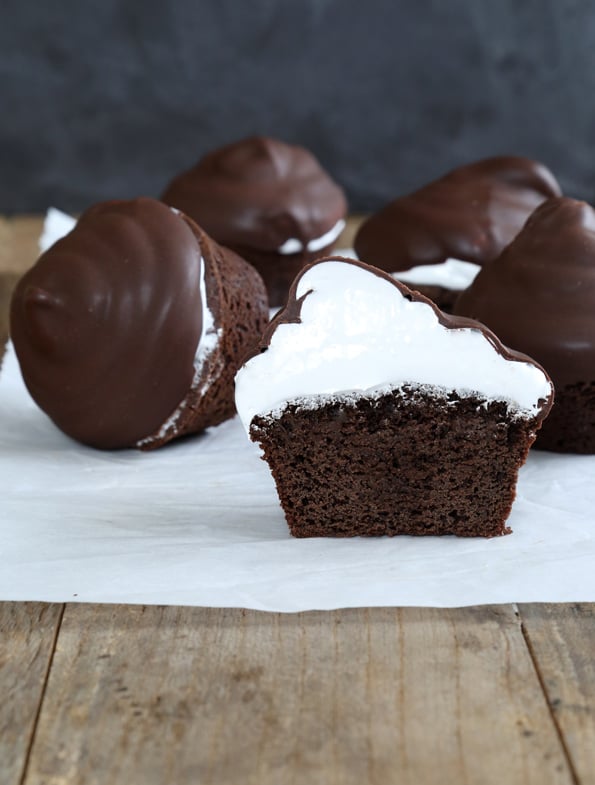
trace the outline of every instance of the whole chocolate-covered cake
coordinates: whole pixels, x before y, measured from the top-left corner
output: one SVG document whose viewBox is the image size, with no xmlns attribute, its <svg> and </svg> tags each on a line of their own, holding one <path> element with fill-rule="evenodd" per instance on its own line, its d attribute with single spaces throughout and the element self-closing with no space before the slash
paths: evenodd
<svg viewBox="0 0 595 785">
<path fill-rule="evenodd" d="M 240 257 L 216 244 L 194 222 L 155 199 L 103 202 L 87 210 L 70 233 L 50 247 L 17 285 L 11 302 L 11 335 L 26 386 L 36 402 L 66 434 L 86 444 L 105 449 L 133 446 L 149 449 L 175 438 L 217 424 L 234 415 L 233 376 L 247 353 L 255 345 L 267 321 L 268 311 L 264 285 L 258 273 Z"/>
<path fill-rule="evenodd" d="M 556 400 L 550 416 L 539 434 L 535 447 L 562 452 L 595 453 L 595 211 L 588 204 L 567 198 L 556 198 L 547 201 L 533 213 L 518 236 L 495 261 L 484 267 L 470 288 L 461 295 L 455 307 L 457 313 L 480 319 L 498 334 L 505 343 L 532 356 L 542 364 L 553 380 L 556 391 Z"/>
<path fill-rule="evenodd" d="M 364 222 L 356 235 L 354 243 L 357 256 L 390 273 L 409 286 L 422 292 L 444 309 L 451 310 L 458 295 L 469 286 L 482 265 L 496 257 L 519 232 L 530 214 L 546 199 L 560 194 L 560 188 L 553 175 L 543 164 L 522 157 L 501 156 L 486 159 L 455 169 L 439 179 L 410 194 L 396 199 Z"/>
<path fill-rule="evenodd" d="M 552 385 L 544 371 L 527 356 L 506 349 L 494 334 L 476 321 L 445 316 L 434 304 L 377 269 L 352 260 L 331 257 L 308 266 L 291 287 L 288 303 L 267 328 L 258 354 L 249 359 L 236 375 L 236 405 L 249 437 L 260 444 L 272 472 L 291 533 L 297 537 L 412 534 L 425 535 L 496 536 L 507 532 L 506 522 L 515 494 L 517 473 L 552 402 Z"/>
<path fill-rule="evenodd" d="M 271 306 L 284 304 L 292 279 L 306 263 L 329 252 L 343 229 L 347 206 L 343 191 L 322 168 L 317 160 L 308 150 L 270 138 L 257 136 L 245 139 L 221 148 L 206 155 L 191 169 L 177 176 L 163 193 L 162 200 L 193 218 L 218 242 L 234 250 L 258 269 L 265 281 Z"/>
</svg>

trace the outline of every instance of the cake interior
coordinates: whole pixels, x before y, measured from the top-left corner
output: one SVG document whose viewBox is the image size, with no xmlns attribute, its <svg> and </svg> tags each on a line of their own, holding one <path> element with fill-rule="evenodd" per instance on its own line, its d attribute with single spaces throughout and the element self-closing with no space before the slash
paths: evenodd
<svg viewBox="0 0 595 785">
<path fill-rule="evenodd" d="M 556 385 L 556 399 L 551 411 L 539 432 L 535 447 L 537 449 L 580 454 L 595 454 L 595 381 L 563 385 Z"/>
<path fill-rule="evenodd" d="M 510 533 L 505 524 L 515 497 L 517 476 L 535 436 L 536 421 L 513 413 L 504 401 L 489 401 L 477 396 L 463 397 L 434 388 L 405 386 L 372 397 L 354 394 L 290 402 L 282 411 L 252 419 L 251 437 L 260 443 L 276 483 L 279 497 L 291 532 L 296 537 L 335 536 L 421 535 L 494 536 Z"/>
</svg>

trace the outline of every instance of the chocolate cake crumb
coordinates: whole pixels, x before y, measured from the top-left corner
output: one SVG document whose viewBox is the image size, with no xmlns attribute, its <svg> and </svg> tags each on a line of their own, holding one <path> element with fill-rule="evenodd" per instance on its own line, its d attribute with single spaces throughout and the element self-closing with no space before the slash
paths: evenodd
<svg viewBox="0 0 595 785">
<path fill-rule="evenodd" d="M 540 430 L 534 448 L 558 452 L 584 454 L 595 454 L 595 382 L 581 382 L 556 387 L 556 401 L 547 419 Z"/>
<path fill-rule="evenodd" d="M 517 474 L 535 437 L 536 421 L 513 417 L 506 403 L 431 391 L 407 385 L 375 398 L 358 396 L 343 400 L 332 399 L 314 408 L 299 402 L 290 402 L 279 416 L 254 417 L 250 436 L 260 443 L 275 480 L 280 500 L 292 534 L 297 537 L 332 536 L 336 537 L 394 535 L 445 535 L 493 537 L 511 532 L 505 524 L 514 500 Z"/>
<path fill-rule="evenodd" d="M 144 451 L 156 449 L 170 440 L 173 433 L 177 437 L 199 432 L 206 428 L 216 426 L 235 415 L 234 391 L 234 378 L 236 370 L 253 350 L 268 321 L 268 306 L 265 285 L 259 273 L 247 262 L 229 249 L 223 249 L 194 224 L 193 229 L 200 242 L 204 260 L 207 295 L 217 327 L 221 329 L 222 333 L 219 345 L 204 361 L 201 374 L 201 387 L 190 389 L 178 418 L 167 428 L 137 446 Z"/>
</svg>

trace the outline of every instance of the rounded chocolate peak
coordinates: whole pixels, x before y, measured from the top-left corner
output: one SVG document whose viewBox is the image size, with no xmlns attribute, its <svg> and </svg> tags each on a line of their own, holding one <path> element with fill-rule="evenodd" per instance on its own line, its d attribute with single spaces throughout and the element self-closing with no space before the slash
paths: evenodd
<svg viewBox="0 0 595 785">
<path fill-rule="evenodd" d="M 202 304 L 200 291 L 201 255 L 198 240 L 185 220 L 159 201 L 143 198 L 130 201 L 115 201 L 98 204 L 85 212 L 74 229 L 45 252 L 17 286 L 11 302 L 11 334 L 27 388 L 36 402 L 66 434 L 91 446 L 108 449 L 130 446 L 157 430 L 182 400 L 193 380 L 195 355 L 202 330 Z"/>
<path fill-rule="evenodd" d="M 542 163 L 519 157 L 502 156 L 485 159 L 456 169 L 437 180 L 410 194 L 396 199 L 362 224 L 356 236 L 354 245 L 358 256 L 389 272 L 402 271 L 421 264 L 438 264 L 452 258 L 482 265 L 494 258 L 514 239 L 531 213 L 546 199 L 560 195 L 560 188 L 552 173 Z"/>
<path fill-rule="evenodd" d="M 288 239 L 297 239 L 303 244 L 328 232 L 346 215 L 347 206 L 343 191 L 322 168 L 317 160 L 307 149 L 265 137 L 252 137 L 226 146 L 207 154 L 190 170 L 177 176 L 166 189 L 162 197 L 164 202 L 182 211 L 198 222 L 215 240 L 224 245 L 276 252 Z"/>
<path fill-rule="evenodd" d="M 533 213 L 518 236 L 499 257 L 481 270 L 471 287 L 461 295 L 455 306 L 456 313 L 479 319 L 498 334 L 506 344 L 530 355 L 542 364 L 557 386 L 595 380 L 595 212 L 588 204 L 567 198 L 555 198 L 547 201 Z"/>
</svg>

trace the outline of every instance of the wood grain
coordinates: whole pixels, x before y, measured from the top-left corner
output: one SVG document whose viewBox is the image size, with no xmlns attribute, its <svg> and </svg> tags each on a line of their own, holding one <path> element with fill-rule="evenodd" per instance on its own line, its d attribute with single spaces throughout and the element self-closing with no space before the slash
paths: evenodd
<svg viewBox="0 0 595 785">
<path fill-rule="evenodd" d="M 595 604 L 577 604 L 573 605 L 519 605 L 526 637 L 537 665 L 548 700 L 581 785 L 595 785 Z"/>
<path fill-rule="evenodd" d="M 21 781 L 34 729 L 52 655 L 63 606 L 34 603 L 0 603 L 0 785 L 15 785 Z"/>
<path fill-rule="evenodd" d="M 19 278 L 34 262 L 38 254 L 37 241 L 43 225 L 43 219 L 38 216 L 21 216 L 9 219 L 0 216 L 0 363 L 2 358 L 4 347 L 8 334 L 8 316 L 10 299 L 14 286 Z"/>
<path fill-rule="evenodd" d="M 9 305 L 12 291 L 18 279 L 19 275 L 8 273 L 0 273 L 0 363 L 4 351 L 4 347 L 9 333 L 8 326 Z"/>
<path fill-rule="evenodd" d="M 43 218 L 39 216 L 20 216 L 13 218 L 0 217 L 0 272 L 20 275 L 33 264 L 38 255 L 38 240 L 43 224 Z"/>
<path fill-rule="evenodd" d="M 548 784 L 573 782 L 515 613 L 511 608 L 483 608 L 446 611 L 379 609 L 286 615 L 230 610 L 68 605 L 64 617 L 25 783 L 143 783 L 192 783 L 276 785 L 311 783 L 428 785 L 448 783 Z"/>
</svg>

